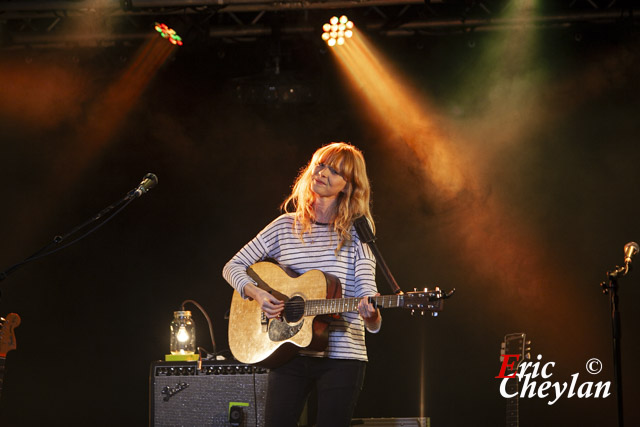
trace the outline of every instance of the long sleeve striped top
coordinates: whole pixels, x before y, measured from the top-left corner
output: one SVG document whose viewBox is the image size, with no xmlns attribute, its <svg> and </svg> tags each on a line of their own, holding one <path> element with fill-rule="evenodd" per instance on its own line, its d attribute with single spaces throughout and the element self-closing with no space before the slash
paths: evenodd
<svg viewBox="0 0 640 427">
<path fill-rule="evenodd" d="M 335 252 L 338 242 L 338 234 L 325 224 L 313 224 L 310 232 L 304 235 L 304 242 L 293 233 L 293 214 L 283 214 L 268 225 L 254 238 L 241 249 L 223 268 L 223 277 L 244 297 L 244 286 L 248 283 L 255 283 L 246 273 L 247 267 L 266 258 L 273 258 L 281 265 L 290 268 L 299 274 L 315 269 L 334 275 L 341 281 L 343 298 L 358 298 L 375 295 L 377 291 L 375 279 L 375 258 L 367 245 L 363 245 L 353 226 L 351 231 L 352 239 L 343 246 L 337 256 Z M 304 355 L 342 359 L 353 359 L 367 361 L 364 321 L 357 312 L 341 313 L 340 319 L 333 319 L 329 327 L 329 342 L 325 352 L 300 351 Z"/>
</svg>

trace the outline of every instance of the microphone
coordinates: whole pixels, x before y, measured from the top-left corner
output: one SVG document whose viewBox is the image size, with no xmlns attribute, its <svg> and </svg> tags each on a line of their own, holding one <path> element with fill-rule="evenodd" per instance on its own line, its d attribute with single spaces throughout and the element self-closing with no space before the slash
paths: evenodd
<svg viewBox="0 0 640 427">
<path fill-rule="evenodd" d="M 628 242 L 624 247 L 625 260 L 625 264 L 627 265 L 631 264 L 633 256 L 640 251 L 640 246 L 635 242 Z"/>
<path fill-rule="evenodd" d="M 369 243 L 374 242 L 376 238 L 368 222 L 367 218 L 364 215 L 359 217 L 354 220 L 354 225 L 356 229 L 358 235 L 360 239 L 363 243 Z"/>
<path fill-rule="evenodd" d="M 132 190 L 129 194 L 127 198 L 134 199 L 146 193 L 151 189 L 157 185 L 158 179 L 156 175 L 152 173 L 147 173 L 143 178 L 143 179 L 136 189 Z"/>
</svg>

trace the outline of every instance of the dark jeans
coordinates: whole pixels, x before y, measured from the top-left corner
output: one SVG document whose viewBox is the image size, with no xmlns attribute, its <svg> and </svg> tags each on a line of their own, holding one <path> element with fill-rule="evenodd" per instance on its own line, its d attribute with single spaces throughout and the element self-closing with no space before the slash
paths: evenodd
<svg viewBox="0 0 640 427">
<path fill-rule="evenodd" d="M 268 381 L 268 389 L 265 416 L 266 420 L 265 427 L 295 427 L 303 409 L 306 399 L 315 386 L 318 397 L 316 427 L 348 427 L 364 381 L 366 363 L 362 361 L 297 356 L 287 363 L 270 371 Z"/>
</svg>

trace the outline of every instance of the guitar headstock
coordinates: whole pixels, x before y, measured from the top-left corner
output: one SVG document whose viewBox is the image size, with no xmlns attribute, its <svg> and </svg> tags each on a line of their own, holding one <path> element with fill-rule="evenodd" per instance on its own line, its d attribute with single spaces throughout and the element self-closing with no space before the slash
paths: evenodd
<svg viewBox="0 0 640 427">
<path fill-rule="evenodd" d="M 403 307 L 411 310 L 412 316 L 417 309 L 423 316 L 425 312 L 430 312 L 432 316 L 437 316 L 443 307 L 444 299 L 449 298 L 455 291 L 455 289 L 445 294 L 439 287 L 435 287 L 432 291 L 426 288 L 420 291 L 414 290 L 413 292 L 403 293 Z"/>
<path fill-rule="evenodd" d="M 16 340 L 15 336 L 14 329 L 20 324 L 21 320 L 18 314 L 15 313 L 11 313 L 7 315 L 6 319 L 0 317 L 0 357 L 5 357 L 8 352 L 16 349 Z"/>
<path fill-rule="evenodd" d="M 518 367 L 526 360 L 531 360 L 531 340 L 527 341 L 525 333 L 513 333 L 505 335 L 503 342 L 501 344 L 500 361 L 503 362 L 505 355 L 519 355 L 518 362 L 513 364 L 513 369 L 508 368 L 504 375 L 511 375 L 517 372 Z"/>
</svg>

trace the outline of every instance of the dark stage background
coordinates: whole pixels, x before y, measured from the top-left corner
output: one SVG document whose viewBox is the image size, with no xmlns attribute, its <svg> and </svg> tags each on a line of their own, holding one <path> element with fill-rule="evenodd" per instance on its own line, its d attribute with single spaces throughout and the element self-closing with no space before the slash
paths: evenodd
<svg viewBox="0 0 640 427">
<path fill-rule="evenodd" d="M 516 87 L 521 73 L 540 72 L 537 87 L 507 110 L 487 110 L 510 93 L 483 93 L 494 77 L 483 68 L 483 46 L 491 37 L 478 38 L 473 49 L 463 37 L 372 39 L 393 64 L 416 98 L 426 100 L 450 125 L 448 131 L 458 150 L 483 175 L 479 198 L 462 195 L 447 201 L 440 200 L 401 137 L 379 129 L 355 90 L 351 90 L 330 52 L 305 36 L 277 45 L 268 40 L 246 44 L 186 48 L 174 53 L 117 121 L 103 129 L 98 105 L 135 56 L 135 50 L 22 52 L 3 52 L 0 119 L 1 156 L 0 267 L 9 267 L 126 194 L 148 171 L 157 174 L 160 184 L 92 235 L 62 251 L 24 266 L 2 282 L 1 313 L 18 312 L 23 322 L 16 330 L 18 349 L 9 353 L 1 401 L 2 425 L 146 425 L 148 418 L 148 375 L 150 363 L 167 354 L 171 316 L 185 298 L 199 301 L 212 317 L 218 350 L 228 349 L 226 314 L 233 291 L 220 276 L 224 263 L 274 217 L 295 176 L 316 148 L 330 141 L 350 141 L 365 152 L 373 187 L 373 210 L 378 228 L 378 244 L 403 290 L 436 285 L 457 291 L 438 318 L 414 316 L 403 310 L 386 310 L 381 333 L 368 336 L 370 362 L 356 417 L 431 417 L 432 426 L 503 426 L 505 402 L 499 393 L 500 342 L 506 333 L 525 332 L 532 341 L 532 354 L 556 363 L 551 381 L 567 382 L 577 372 L 580 381 L 613 381 L 609 304 L 599 287 L 606 270 L 622 262 L 625 243 L 640 239 L 638 187 L 640 86 L 637 75 L 640 53 L 637 35 L 606 32 L 587 34 L 577 43 L 569 32 L 549 31 L 527 70 L 516 69 L 505 81 Z M 606 398 L 561 398 L 551 406 L 541 397 L 521 399 L 521 426 L 616 426 L 615 395 Z M 621 281 L 623 372 L 627 425 L 639 425 L 638 355 L 640 273 L 635 271 Z M 237 101 L 237 77 L 273 77 L 273 54 L 280 52 L 280 73 L 307 86 L 313 95 L 309 103 L 287 104 L 263 97 L 250 104 Z M 466 237 L 465 224 L 457 219 L 481 215 L 491 205 L 510 223 L 495 222 L 481 231 L 509 247 Z M 199 345 L 210 348 L 205 320 L 193 306 Z M 587 359 L 601 359 L 603 372 L 593 377 L 584 370 Z M 523 265 L 535 257 L 535 278 Z M 379 290 L 390 293 L 380 274 Z M 510 132 L 524 122 L 525 130 Z"/>
</svg>

